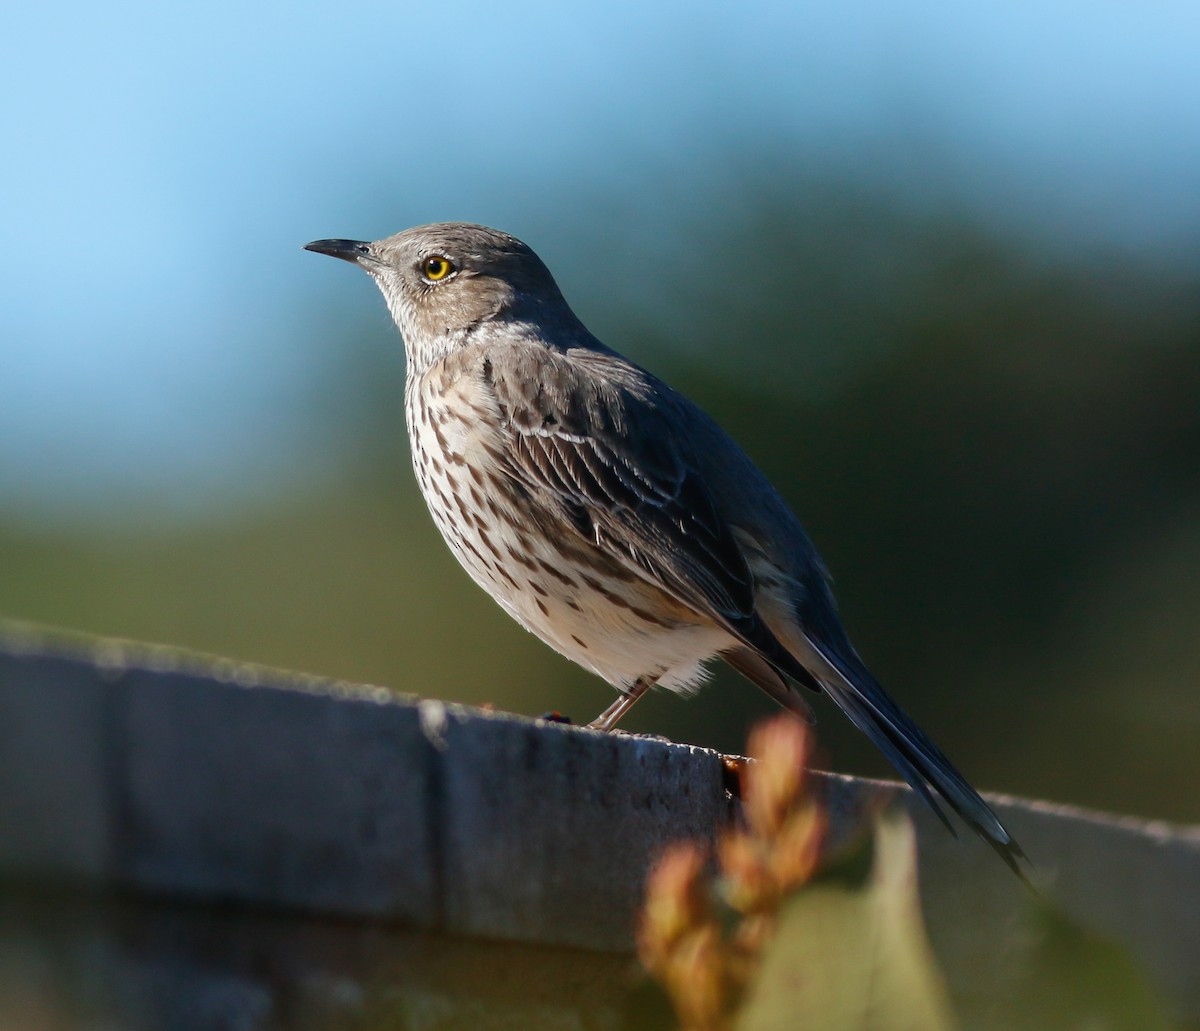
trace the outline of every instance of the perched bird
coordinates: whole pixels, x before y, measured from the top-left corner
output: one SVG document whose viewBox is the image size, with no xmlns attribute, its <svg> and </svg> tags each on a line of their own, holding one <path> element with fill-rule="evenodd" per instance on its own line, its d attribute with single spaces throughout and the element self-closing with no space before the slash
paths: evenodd
<svg viewBox="0 0 1200 1031">
<path fill-rule="evenodd" d="M 686 693 L 699 685 L 707 661 L 720 657 L 786 708 L 808 714 L 795 684 L 826 694 L 864 732 L 950 828 L 934 792 L 1018 871 L 1023 853 L 993 812 L 940 750 L 879 685 L 855 652 L 840 621 L 822 561 L 796 517 L 738 445 L 693 402 L 595 338 L 572 312 L 547 267 L 526 244 L 502 232 L 473 224 L 445 223 L 414 228 L 377 242 L 321 239 L 305 248 L 357 264 L 374 278 L 404 339 L 407 360 L 406 415 L 416 478 L 437 527 L 465 570 L 518 622 L 556 650 L 611 683 L 621 696 L 589 726 L 607 731 L 655 684 Z"/>
</svg>

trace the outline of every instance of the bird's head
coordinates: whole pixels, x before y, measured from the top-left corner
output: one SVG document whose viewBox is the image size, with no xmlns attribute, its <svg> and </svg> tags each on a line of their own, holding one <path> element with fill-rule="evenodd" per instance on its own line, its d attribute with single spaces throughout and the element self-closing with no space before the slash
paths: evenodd
<svg viewBox="0 0 1200 1031">
<path fill-rule="evenodd" d="M 413 228 L 376 242 L 336 239 L 311 242 L 304 249 L 331 255 L 358 265 L 370 274 L 379 287 L 404 338 L 410 368 L 422 368 L 464 343 L 483 325 L 538 326 L 542 332 L 569 331 L 580 327 L 548 269 L 531 248 L 513 236 L 487 227 L 465 223 L 439 223 Z"/>
</svg>

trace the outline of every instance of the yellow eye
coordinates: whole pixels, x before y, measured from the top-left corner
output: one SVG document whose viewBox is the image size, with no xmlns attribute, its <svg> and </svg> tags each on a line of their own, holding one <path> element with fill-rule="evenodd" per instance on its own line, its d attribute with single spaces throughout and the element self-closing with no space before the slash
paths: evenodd
<svg viewBox="0 0 1200 1031">
<path fill-rule="evenodd" d="M 422 275 L 426 280 L 434 282 L 445 279 L 456 270 L 454 265 L 447 257 L 440 255 L 431 255 L 422 262 Z"/>
</svg>

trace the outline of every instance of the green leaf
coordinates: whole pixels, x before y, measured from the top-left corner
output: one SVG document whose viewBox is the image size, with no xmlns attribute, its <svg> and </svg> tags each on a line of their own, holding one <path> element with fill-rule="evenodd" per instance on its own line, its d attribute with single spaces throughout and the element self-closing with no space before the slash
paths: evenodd
<svg viewBox="0 0 1200 1031">
<path fill-rule="evenodd" d="M 1035 909 L 1018 978 L 1007 986 L 997 1008 L 999 1020 L 991 1026 L 1019 1027 L 1028 1031 L 1057 1031 L 1064 1028 L 1085 1028 L 1100 1031 L 1169 1031 L 1174 1026 L 1146 979 L 1143 971 L 1126 949 L 1107 938 L 1083 928 L 1043 901 Z"/>
<path fill-rule="evenodd" d="M 760 971 L 749 989 L 736 1025 L 739 1031 L 792 1031 L 799 1028 L 827 1031 L 948 1031 L 955 1027 L 948 996 L 924 932 L 917 892 L 915 836 L 907 816 L 893 815 L 880 818 L 875 829 L 873 858 L 865 878 L 851 864 L 808 885 L 784 905 L 776 933 L 763 955 Z"/>
</svg>

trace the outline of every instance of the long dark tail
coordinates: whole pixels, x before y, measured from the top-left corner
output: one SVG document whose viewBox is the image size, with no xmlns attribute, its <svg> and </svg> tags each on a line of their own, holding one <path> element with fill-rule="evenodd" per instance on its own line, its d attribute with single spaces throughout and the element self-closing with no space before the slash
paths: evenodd
<svg viewBox="0 0 1200 1031">
<path fill-rule="evenodd" d="M 814 681 L 876 746 L 949 829 L 955 831 L 933 791 L 999 854 L 1003 861 L 1023 880 L 1029 880 L 1018 862 L 1028 860 L 1018 844 L 990 807 L 942 752 L 884 690 L 856 657 L 845 661 L 804 634 L 804 654 L 794 656 L 789 649 L 763 656 L 770 664 L 798 681 L 814 687 Z"/>
</svg>

